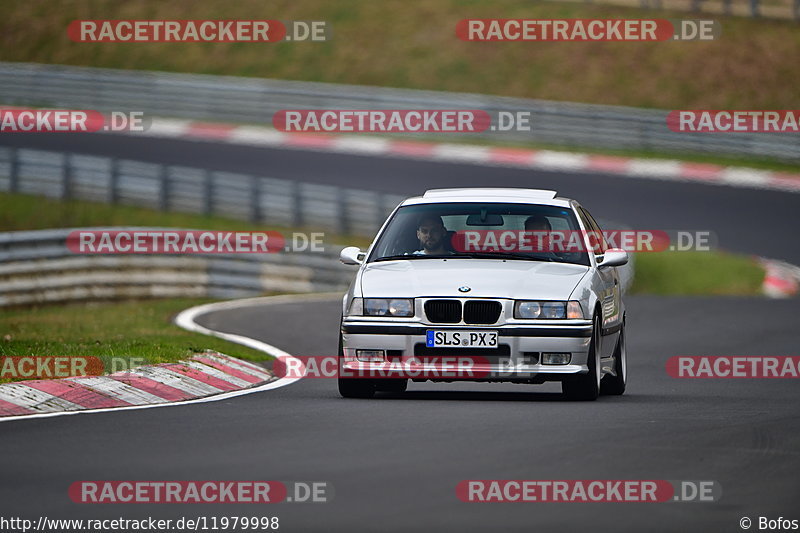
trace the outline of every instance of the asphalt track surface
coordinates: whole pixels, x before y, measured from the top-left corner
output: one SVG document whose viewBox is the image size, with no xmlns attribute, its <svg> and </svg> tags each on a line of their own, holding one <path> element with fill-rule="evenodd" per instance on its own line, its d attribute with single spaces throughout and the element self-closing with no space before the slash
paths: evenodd
<svg viewBox="0 0 800 533">
<path fill-rule="evenodd" d="M 776 301 L 757 298 L 628 297 L 630 383 L 627 395 L 586 403 L 563 401 L 555 385 L 412 384 L 407 394 L 366 400 L 339 399 L 334 380 L 303 380 L 281 389 L 200 405 L 0 423 L 0 502 L 3 516 L 70 518 L 238 516 L 280 516 L 282 531 L 740 531 L 739 519 L 748 515 L 757 525 L 758 517 L 799 519 L 800 436 L 797 380 L 681 380 L 668 377 L 664 364 L 672 355 L 797 355 L 799 300 Z M 35 147 L 123 155 L 127 157 L 257 173 L 276 177 L 416 193 L 428 187 L 460 185 L 518 185 L 554 188 L 583 202 L 596 215 L 643 229 L 710 229 L 717 232 L 724 248 L 799 262 L 794 234 L 800 196 L 784 193 L 590 175 L 557 173 L 160 140 L 102 137 L 89 143 L 79 136 L 52 138 L 33 135 L 11 139 Z M 312 504 L 240 505 L 80 505 L 70 502 L 66 489 L 76 480 L 189 480 L 261 479 L 291 481 L 328 481 L 336 489 L 332 502 Z M 468 479 L 630 479 L 715 480 L 722 486 L 722 499 L 714 503 L 462 503 L 454 495 L 457 482 Z M 335 352 L 340 307 L 337 299 L 232 310 L 203 315 L 197 320 L 207 327 L 251 336 L 298 355 L 330 355 Z"/>
<path fill-rule="evenodd" d="M 555 385 L 412 384 L 405 395 L 356 400 L 339 399 L 333 379 L 308 379 L 274 390 L 210 404 L 21 421 L 1 424 L 0 457 L 0 496 L 4 515 L 88 518 L 279 515 L 282 531 L 738 531 L 741 516 L 798 517 L 800 446 L 797 405 L 800 398 L 796 380 L 691 380 L 670 378 L 664 370 L 668 356 L 683 354 L 796 354 L 798 300 L 772 301 L 756 298 L 664 298 L 639 296 L 628 299 L 630 388 L 624 397 L 604 397 L 593 403 L 563 401 Z M 76 480 L 131 480 L 220 480 L 253 479 L 329 482 L 336 490 L 329 503 L 255 505 L 77 505 L 67 498 L 67 487 Z M 633 479 L 714 480 L 722 484 L 722 500 L 714 503 L 463 503 L 456 498 L 455 485 L 464 479 Z M 332 354 L 337 342 L 339 301 L 327 300 L 216 312 L 199 317 L 201 325 L 259 338 L 299 355 Z"/>
</svg>

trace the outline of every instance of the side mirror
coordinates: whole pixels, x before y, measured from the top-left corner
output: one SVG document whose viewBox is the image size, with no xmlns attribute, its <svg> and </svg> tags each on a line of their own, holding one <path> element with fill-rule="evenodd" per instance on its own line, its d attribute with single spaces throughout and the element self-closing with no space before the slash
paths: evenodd
<svg viewBox="0 0 800 533">
<path fill-rule="evenodd" d="M 347 247 L 341 250 L 340 255 L 340 261 L 345 264 L 350 265 L 358 265 L 362 264 L 365 258 L 365 253 L 357 247 L 351 246 L 352 247 Z"/>
<path fill-rule="evenodd" d="M 626 251 L 621 249 L 614 248 L 612 249 L 608 249 L 603 256 L 602 262 L 598 264 L 599 268 L 622 266 L 628 263 L 628 255 Z"/>
</svg>

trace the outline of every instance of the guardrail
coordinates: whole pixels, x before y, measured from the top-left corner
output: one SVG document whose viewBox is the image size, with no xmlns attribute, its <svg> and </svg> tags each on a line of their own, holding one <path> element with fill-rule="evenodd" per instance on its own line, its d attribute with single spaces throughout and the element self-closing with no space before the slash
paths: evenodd
<svg viewBox="0 0 800 533">
<path fill-rule="evenodd" d="M 66 247 L 67 234 L 76 229 L 103 229 L 98 227 L 0 233 L 0 307 L 72 301 L 154 297 L 206 297 L 226 299 L 262 295 L 269 292 L 287 292 L 291 293 L 345 291 L 354 275 L 354 269 L 341 264 L 337 258 L 341 247 L 327 244 L 325 252 L 252 254 L 140 255 L 76 255 Z M 104 229 L 122 230 L 150 230 L 166 228 L 114 228 Z"/>
<path fill-rule="evenodd" d="M 24 63 L 0 63 L 0 103 L 8 105 L 138 111 L 157 116 L 228 122 L 271 124 L 274 112 L 287 109 L 482 109 L 496 118 L 500 111 L 530 111 L 532 121 L 531 131 L 492 131 L 452 134 L 464 138 L 498 141 L 528 142 L 582 148 L 603 148 L 748 155 L 794 161 L 800 160 L 800 145 L 795 134 L 739 133 L 732 135 L 720 135 L 672 132 L 666 125 L 667 111 L 616 106 L 591 105 L 462 93 L 455 93 L 249 78 L 105 69 Z"/>
<path fill-rule="evenodd" d="M 75 199 L 132 205 L 162 210 L 221 216 L 261 224 L 297 228 L 318 228 L 344 235 L 373 236 L 388 214 L 404 197 L 364 190 L 298 182 L 251 175 L 104 157 L 82 155 L 58 152 L 0 147 L 0 191 L 41 195 L 62 199 Z"/>
</svg>

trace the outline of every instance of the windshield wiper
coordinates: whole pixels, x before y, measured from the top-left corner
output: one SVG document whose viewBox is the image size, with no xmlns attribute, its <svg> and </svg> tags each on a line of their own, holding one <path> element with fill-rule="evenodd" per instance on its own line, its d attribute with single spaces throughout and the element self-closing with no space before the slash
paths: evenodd
<svg viewBox="0 0 800 533">
<path fill-rule="evenodd" d="M 460 253 L 451 257 L 455 257 L 478 258 L 517 260 L 555 262 L 564 262 L 562 259 L 551 256 L 534 256 L 509 253 L 495 252 L 470 252 L 468 253 Z"/>
<path fill-rule="evenodd" d="M 373 260 L 373 262 L 389 261 L 394 260 L 424 259 L 427 258 L 436 259 L 453 257 L 450 255 L 445 255 L 409 254 L 407 255 L 403 254 L 401 255 L 393 255 L 380 257 Z"/>
</svg>

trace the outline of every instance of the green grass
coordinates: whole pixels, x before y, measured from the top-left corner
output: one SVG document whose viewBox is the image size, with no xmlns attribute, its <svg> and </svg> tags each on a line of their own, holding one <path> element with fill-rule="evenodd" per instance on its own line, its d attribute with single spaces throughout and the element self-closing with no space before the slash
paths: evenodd
<svg viewBox="0 0 800 533">
<path fill-rule="evenodd" d="M 716 252 L 677 252 L 637 253 L 635 259 L 635 277 L 631 292 L 635 294 L 645 293 L 663 295 L 760 295 L 764 274 L 763 268 L 750 257 L 714 251 Z"/>
<path fill-rule="evenodd" d="M 152 300 L 51 305 L 0 310 L 0 356 L 80 356 L 101 358 L 106 369 L 110 369 L 114 358 L 139 366 L 143 364 L 174 362 L 209 349 L 245 359 L 256 361 L 270 359 L 267 355 L 252 349 L 211 337 L 186 331 L 171 323 L 171 319 L 181 310 L 210 301 L 197 299 L 177 299 L 173 300 Z"/>
<path fill-rule="evenodd" d="M 690 108 L 795 109 L 800 107 L 796 65 L 800 52 L 800 33 L 796 22 L 707 15 L 584 3 L 519 0 L 384 0 L 377 2 L 353 0 L 325 1 L 199 0 L 190 4 L 180 0 L 108 2 L 104 0 L 44 2 L 16 0 L 0 3 L 0 47 L 5 61 L 25 61 L 115 68 L 189 72 L 469 92 L 570 101 L 676 109 Z M 569 42 L 463 42 L 455 36 L 455 24 L 463 18 L 714 18 L 722 23 L 721 39 L 709 42 L 615 42 L 593 43 Z M 237 19 L 326 20 L 331 25 L 333 38 L 330 42 L 236 43 L 74 43 L 67 38 L 66 27 L 73 19 Z"/>
</svg>

